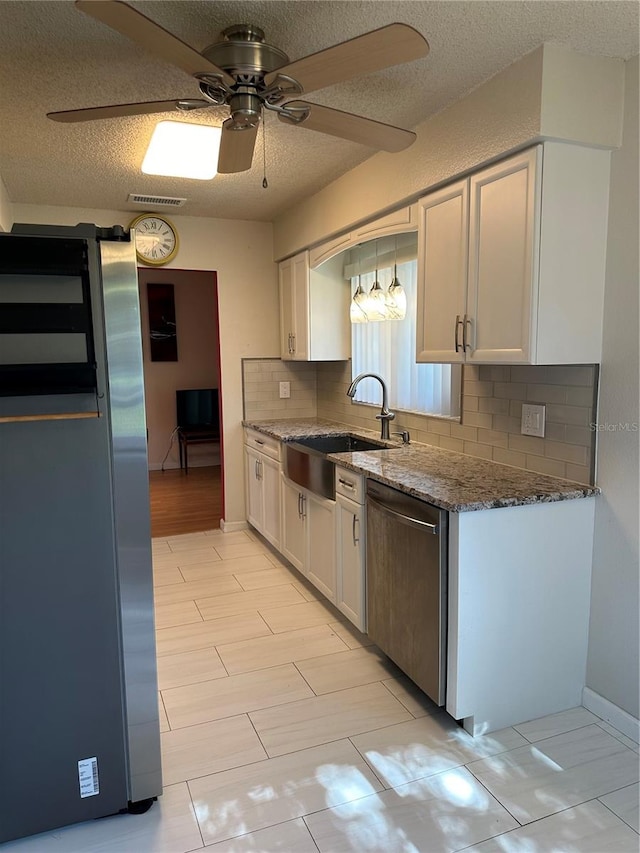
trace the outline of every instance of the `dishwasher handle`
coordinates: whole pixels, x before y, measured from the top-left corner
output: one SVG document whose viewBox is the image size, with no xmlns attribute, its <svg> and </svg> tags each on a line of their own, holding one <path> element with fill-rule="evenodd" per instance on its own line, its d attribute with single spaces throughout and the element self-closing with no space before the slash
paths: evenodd
<svg viewBox="0 0 640 853">
<path fill-rule="evenodd" d="M 416 527 L 422 530 L 426 530 L 434 535 L 438 535 L 439 531 L 439 525 L 423 521 L 404 514 L 392 509 L 374 498 L 369 494 L 367 497 L 367 501 L 373 504 L 382 512 L 391 516 L 410 526 Z"/>
</svg>

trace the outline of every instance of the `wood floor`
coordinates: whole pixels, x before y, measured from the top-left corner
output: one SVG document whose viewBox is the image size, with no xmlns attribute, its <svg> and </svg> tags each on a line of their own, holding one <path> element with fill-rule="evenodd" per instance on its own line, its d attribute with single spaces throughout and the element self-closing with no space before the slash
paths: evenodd
<svg viewBox="0 0 640 853">
<path fill-rule="evenodd" d="M 152 537 L 162 537 L 218 529 L 221 516 L 221 466 L 190 467 L 188 475 L 181 468 L 163 471 L 151 471 L 149 475 Z"/>
</svg>

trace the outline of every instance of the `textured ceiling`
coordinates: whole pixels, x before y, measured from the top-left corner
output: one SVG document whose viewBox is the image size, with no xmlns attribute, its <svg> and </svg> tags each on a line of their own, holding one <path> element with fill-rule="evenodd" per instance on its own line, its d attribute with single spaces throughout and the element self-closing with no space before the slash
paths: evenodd
<svg viewBox="0 0 640 853">
<path fill-rule="evenodd" d="M 265 148 L 269 188 L 262 189 L 262 134 L 258 138 L 252 170 L 206 182 L 143 176 L 139 166 L 156 121 L 180 116 L 176 113 L 71 124 L 52 123 L 45 112 L 135 101 L 198 97 L 197 85 L 188 75 L 149 56 L 128 40 L 80 12 L 68 0 L 0 0 L 0 172 L 13 202 L 127 209 L 129 192 L 188 198 L 180 212 L 186 215 L 269 220 L 375 153 L 373 149 L 281 123 L 267 114 Z M 266 41 L 284 50 L 292 60 L 397 20 L 413 25 L 429 40 L 431 50 L 426 58 L 312 93 L 309 100 L 410 129 L 547 40 L 589 53 L 628 58 L 638 53 L 638 3 L 613 0 L 533 0 L 389 2 L 382 0 L 293 0 L 260 2 L 197 0 L 151 0 L 130 4 L 198 50 L 215 41 L 223 28 L 238 22 L 255 23 L 265 31 Z M 225 107 L 192 113 L 188 120 L 220 124 L 228 113 Z"/>
</svg>

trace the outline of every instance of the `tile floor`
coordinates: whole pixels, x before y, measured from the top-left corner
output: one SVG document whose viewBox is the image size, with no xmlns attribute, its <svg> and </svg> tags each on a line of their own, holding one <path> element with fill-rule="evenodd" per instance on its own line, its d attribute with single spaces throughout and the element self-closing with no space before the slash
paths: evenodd
<svg viewBox="0 0 640 853">
<path fill-rule="evenodd" d="M 109 818 L 2 845 L 1 853 L 186 853 L 207 848 L 218 853 L 272 853 L 436 853 L 463 850 L 510 853 L 638 851 L 639 746 L 582 707 L 473 739 L 432 703 L 332 607 L 251 532 L 210 532 L 154 541 L 161 727 L 165 792 L 146 815 Z"/>
</svg>

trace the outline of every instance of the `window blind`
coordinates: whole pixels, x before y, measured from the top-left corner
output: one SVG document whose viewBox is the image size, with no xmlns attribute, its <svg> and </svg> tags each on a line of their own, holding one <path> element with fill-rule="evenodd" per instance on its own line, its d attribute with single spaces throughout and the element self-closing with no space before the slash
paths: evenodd
<svg viewBox="0 0 640 853">
<path fill-rule="evenodd" d="M 453 417 L 459 416 L 461 370 L 459 365 L 419 364 L 415 363 L 417 298 L 417 260 L 410 260 L 397 265 L 397 275 L 407 295 L 407 314 L 404 320 L 352 324 L 352 378 L 363 372 L 377 373 L 386 381 L 389 391 L 389 403 L 392 408 L 429 414 Z M 381 401 L 381 388 L 376 380 L 366 379 L 359 384 L 354 398 L 357 402 L 377 404 Z M 352 295 L 360 281 L 364 291 L 369 291 L 375 279 L 375 271 L 351 277 Z M 378 269 L 378 279 L 383 289 L 387 289 L 393 277 L 393 267 Z"/>
</svg>

